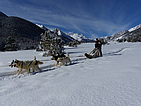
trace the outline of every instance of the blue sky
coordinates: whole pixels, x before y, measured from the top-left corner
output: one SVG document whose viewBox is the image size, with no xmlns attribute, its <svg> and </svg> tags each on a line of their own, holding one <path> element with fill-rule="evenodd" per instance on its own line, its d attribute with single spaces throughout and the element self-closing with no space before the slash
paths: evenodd
<svg viewBox="0 0 141 106">
<path fill-rule="evenodd" d="M 114 34 L 124 30 L 127 30 L 141 23 L 141 0 L 1 0 L 0 3 L 0 10 L 9 16 L 15 16 L 23 18 L 30 21 L 34 23 L 42 24 L 51 29 L 58 28 L 67 33 L 70 32 L 79 33 L 83 34 L 87 37 L 92 38 L 100 37 Z"/>
</svg>

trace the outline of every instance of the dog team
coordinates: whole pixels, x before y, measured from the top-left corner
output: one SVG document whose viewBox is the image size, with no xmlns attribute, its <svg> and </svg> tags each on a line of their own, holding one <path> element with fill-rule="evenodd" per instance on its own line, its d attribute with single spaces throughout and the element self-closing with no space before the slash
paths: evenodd
<svg viewBox="0 0 141 106">
<path fill-rule="evenodd" d="M 34 60 L 21 61 L 16 59 L 12 61 L 10 65 L 8 65 L 12 67 L 10 68 L 15 67 L 19 68 L 18 69 L 17 72 L 18 76 L 22 71 L 23 69 L 27 71 L 27 73 L 30 73 L 31 72 L 31 68 L 33 72 L 37 71 L 37 69 L 41 71 L 41 69 L 39 67 L 40 64 L 43 64 L 43 62 L 36 60 L 36 57 L 34 57 Z M 69 64 L 67 63 L 71 64 L 71 59 L 70 61 L 69 55 L 67 52 L 66 55 L 62 54 L 63 55 L 57 55 L 59 56 L 52 55 L 52 56 L 51 60 L 55 60 L 56 62 L 55 66 L 59 65 L 59 67 L 63 65 L 65 65 L 65 66 Z"/>
<path fill-rule="evenodd" d="M 30 69 L 34 70 L 33 71 L 33 72 L 38 69 L 39 70 L 41 71 L 40 67 L 39 69 L 39 64 L 43 64 L 43 62 L 36 60 L 36 57 L 34 57 L 34 60 L 26 61 L 20 61 L 16 59 L 15 61 L 13 60 L 9 66 L 11 66 L 12 69 L 12 67 L 16 67 L 18 68 L 17 72 L 18 76 L 22 71 L 24 69 L 28 72 L 26 73 L 30 73 Z M 59 67 L 63 65 L 67 65 L 68 63 L 71 64 L 71 59 L 70 61 L 69 55 L 67 52 L 65 56 L 64 54 L 60 55 L 59 54 L 56 56 L 54 55 L 53 54 L 51 59 L 56 61 L 56 62 L 55 66 L 59 65 Z M 102 57 L 102 53 L 101 48 L 102 44 L 100 40 L 97 38 L 96 37 L 95 47 L 93 51 L 88 54 L 87 53 L 83 54 L 88 58 L 90 59 L 93 58 L 98 57 L 100 53 L 101 58 Z M 93 53 L 92 54 L 92 55 L 89 54 Z"/>
</svg>

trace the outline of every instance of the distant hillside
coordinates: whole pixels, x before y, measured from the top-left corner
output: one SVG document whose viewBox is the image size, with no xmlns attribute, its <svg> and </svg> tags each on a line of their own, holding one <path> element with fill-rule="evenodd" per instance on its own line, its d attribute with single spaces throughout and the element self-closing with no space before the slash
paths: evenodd
<svg viewBox="0 0 141 106">
<path fill-rule="evenodd" d="M 141 42 L 141 24 L 136 26 L 132 28 L 131 28 L 128 30 L 122 31 L 114 35 L 105 37 L 106 40 L 108 41 L 112 41 L 125 42 L 123 41 L 132 42 Z"/>
<path fill-rule="evenodd" d="M 24 19 L 18 17 L 8 16 L 1 12 L 0 13 L 0 37 L 2 42 L 6 42 L 8 36 L 9 36 L 12 30 L 14 33 L 14 38 L 19 45 L 20 45 L 22 49 L 32 48 L 36 47 L 37 44 L 39 44 L 40 36 L 41 33 L 45 33 L 43 32 L 45 31 L 36 25 Z"/>
</svg>

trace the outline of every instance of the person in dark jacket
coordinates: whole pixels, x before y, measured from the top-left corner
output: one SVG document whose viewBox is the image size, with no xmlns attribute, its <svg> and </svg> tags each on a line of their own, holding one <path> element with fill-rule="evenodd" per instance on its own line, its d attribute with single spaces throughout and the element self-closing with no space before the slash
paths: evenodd
<svg viewBox="0 0 141 106">
<path fill-rule="evenodd" d="M 99 49 L 100 55 L 102 58 L 102 53 L 101 49 L 102 45 L 101 41 L 97 40 L 99 39 L 97 38 L 96 37 L 95 48 Z"/>
</svg>

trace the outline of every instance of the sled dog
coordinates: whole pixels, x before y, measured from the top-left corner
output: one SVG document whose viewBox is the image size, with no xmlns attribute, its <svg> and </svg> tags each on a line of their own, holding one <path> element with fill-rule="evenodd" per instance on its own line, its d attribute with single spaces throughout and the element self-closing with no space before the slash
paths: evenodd
<svg viewBox="0 0 141 106">
<path fill-rule="evenodd" d="M 38 69 L 41 71 L 40 67 L 39 69 L 39 64 L 43 64 L 43 62 L 36 60 L 36 57 L 34 57 L 34 60 L 22 61 L 15 59 L 15 61 L 13 60 L 9 66 L 11 66 L 11 69 L 13 67 L 17 67 L 18 68 L 17 72 L 18 76 L 24 68 L 27 72 L 28 73 L 30 73 L 30 68 L 32 68 L 33 72 Z"/>
<path fill-rule="evenodd" d="M 52 56 L 51 60 L 55 60 L 56 61 L 56 65 L 54 66 L 56 66 L 60 63 L 57 61 L 59 57 L 60 58 L 67 57 L 63 54 L 59 55 L 56 55 L 58 56 L 52 55 Z"/>
<path fill-rule="evenodd" d="M 71 60 L 70 60 L 68 52 L 67 54 L 66 52 L 67 56 L 65 57 L 60 57 L 57 59 L 57 63 L 56 66 L 59 65 L 59 61 L 61 63 L 60 66 L 65 65 L 65 67 L 68 63 L 71 64 Z"/>
</svg>

